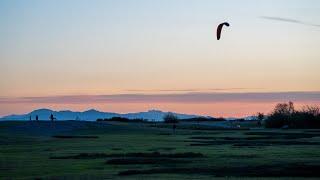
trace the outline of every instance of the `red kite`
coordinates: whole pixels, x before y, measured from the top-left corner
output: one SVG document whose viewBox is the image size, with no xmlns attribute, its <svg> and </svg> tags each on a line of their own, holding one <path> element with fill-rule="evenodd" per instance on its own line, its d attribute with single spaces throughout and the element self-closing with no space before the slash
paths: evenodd
<svg viewBox="0 0 320 180">
<path fill-rule="evenodd" d="M 229 23 L 225 22 L 220 24 L 219 24 L 217 28 L 217 40 L 219 40 L 221 36 L 222 27 L 225 25 L 226 26 L 230 26 Z"/>
</svg>

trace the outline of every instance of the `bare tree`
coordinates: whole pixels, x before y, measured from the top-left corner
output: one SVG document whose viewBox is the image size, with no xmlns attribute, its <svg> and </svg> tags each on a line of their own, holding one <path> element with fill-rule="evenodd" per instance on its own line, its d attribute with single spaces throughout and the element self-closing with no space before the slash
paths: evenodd
<svg viewBox="0 0 320 180">
<path fill-rule="evenodd" d="M 317 106 L 307 106 L 309 105 L 305 106 L 302 108 L 302 112 L 313 115 L 314 116 L 319 116 L 320 114 L 320 108 Z"/>
<path fill-rule="evenodd" d="M 290 101 L 289 103 L 281 103 L 277 104 L 275 108 L 273 113 L 281 114 L 289 116 L 287 115 L 289 115 L 293 114 L 295 111 L 294 107 L 293 102 Z"/>
</svg>

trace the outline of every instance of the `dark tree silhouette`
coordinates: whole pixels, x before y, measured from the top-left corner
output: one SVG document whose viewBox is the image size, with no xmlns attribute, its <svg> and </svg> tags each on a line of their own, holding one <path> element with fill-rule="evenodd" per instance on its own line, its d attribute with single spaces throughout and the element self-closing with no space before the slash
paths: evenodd
<svg viewBox="0 0 320 180">
<path fill-rule="evenodd" d="M 269 115 L 265 121 L 265 126 L 268 128 L 279 128 L 283 127 L 290 128 L 320 128 L 320 111 L 319 107 L 315 106 L 306 106 L 299 111 L 300 110 L 295 110 L 294 106 L 292 102 L 288 102 L 290 103 L 283 103 L 277 104 L 273 112 Z"/>
<path fill-rule="evenodd" d="M 257 116 L 258 124 L 260 127 L 262 124 L 262 122 L 265 116 L 263 113 L 259 112 L 258 112 Z"/>
<path fill-rule="evenodd" d="M 276 113 L 281 114 L 288 116 L 294 113 L 295 112 L 293 102 L 290 101 L 289 103 L 281 103 L 277 104 L 275 108 L 273 113 L 278 114 Z"/>
<path fill-rule="evenodd" d="M 302 108 L 302 112 L 309 114 L 312 114 L 314 116 L 319 116 L 320 114 L 320 108 L 317 106 L 307 106 L 309 105 L 305 106 Z"/>
<path fill-rule="evenodd" d="M 168 123 L 172 124 L 173 132 L 174 135 L 175 133 L 176 127 L 176 123 L 178 123 L 178 117 L 172 113 L 170 113 L 170 112 L 166 114 L 163 118 L 165 123 Z"/>
<path fill-rule="evenodd" d="M 178 123 L 178 117 L 172 113 L 168 112 L 170 113 L 167 113 L 166 116 L 165 114 L 163 118 L 165 123 Z"/>
</svg>

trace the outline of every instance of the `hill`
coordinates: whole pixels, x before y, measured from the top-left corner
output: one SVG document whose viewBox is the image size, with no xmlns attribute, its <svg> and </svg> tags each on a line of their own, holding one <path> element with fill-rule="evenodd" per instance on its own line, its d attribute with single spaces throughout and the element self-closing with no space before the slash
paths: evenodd
<svg viewBox="0 0 320 180">
<path fill-rule="evenodd" d="M 60 111 L 56 111 L 48 109 L 38 109 L 26 114 L 16 115 L 10 115 L 0 118 L 0 120 L 29 120 L 30 116 L 31 116 L 34 121 L 36 115 L 38 115 L 40 121 L 41 120 L 49 120 L 49 117 L 52 113 L 57 119 L 58 120 L 79 120 L 94 121 L 99 118 L 103 118 L 122 117 L 130 119 L 144 119 L 152 121 L 162 121 L 163 116 L 169 112 L 166 112 L 158 110 L 150 110 L 146 112 L 142 112 L 130 113 L 123 114 L 110 112 L 103 112 L 92 109 L 85 111 L 82 112 L 66 110 Z M 173 113 L 175 115 L 180 119 L 186 119 L 190 118 L 201 117 L 198 115 L 191 115 L 187 114 Z"/>
</svg>

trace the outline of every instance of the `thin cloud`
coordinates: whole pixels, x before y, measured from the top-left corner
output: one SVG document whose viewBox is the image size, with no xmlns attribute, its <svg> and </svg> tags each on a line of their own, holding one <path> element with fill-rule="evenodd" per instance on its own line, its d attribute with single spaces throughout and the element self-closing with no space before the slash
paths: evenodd
<svg viewBox="0 0 320 180">
<path fill-rule="evenodd" d="M 132 92 L 204 92 L 221 91 L 226 91 L 243 90 L 254 90 L 263 89 L 261 88 L 208 88 L 206 89 L 128 89 L 125 91 Z"/>
<path fill-rule="evenodd" d="M 261 16 L 261 18 L 270 20 L 279 21 L 293 23 L 305 25 L 311 26 L 320 27 L 320 25 L 319 24 L 315 24 L 309 23 L 302 21 L 294 19 L 286 18 L 279 17 L 265 16 Z"/>
<path fill-rule="evenodd" d="M 235 93 L 230 92 L 228 93 L 224 92 L 206 93 L 196 93 L 166 94 L 126 94 L 104 95 L 77 95 L 57 96 L 35 97 L 7 98 L 0 98 L 0 104 L 30 103 L 34 103 L 35 104 L 40 103 L 63 104 L 75 104 L 104 103 L 108 104 L 115 103 L 208 103 L 231 102 L 285 102 L 289 101 L 298 102 L 313 102 L 320 103 L 320 91 L 318 92 L 257 92 Z"/>
</svg>

